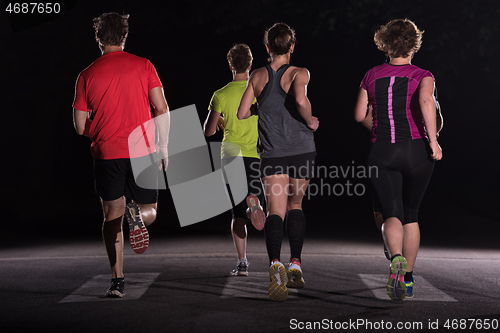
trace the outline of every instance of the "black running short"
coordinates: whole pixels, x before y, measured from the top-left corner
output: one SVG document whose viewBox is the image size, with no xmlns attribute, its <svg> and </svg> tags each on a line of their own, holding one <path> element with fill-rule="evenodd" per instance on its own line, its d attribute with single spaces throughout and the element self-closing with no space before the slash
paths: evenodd
<svg viewBox="0 0 500 333">
<path fill-rule="evenodd" d="M 131 199 L 138 203 L 145 204 L 149 204 L 156 203 L 158 199 L 158 174 L 159 172 L 157 163 L 151 163 L 152 159 L 152 155 L 148 155 L 137 159 L 145 162 L 149 166 L 135 178 L 132 168 L 131 159 L 112 159 L 108 160 L 100 159 L 94 159 L 94 166 L 95 188 L 96 192 L 103 200 L 108 201 L 116 200 L 124 196 L 128 199 Z"/>
<path fill-rule="evenodd" d="M 314 167 L 316 152 L 306 153 L 297 155 L 273 158 L 262 158 L 260 166 L 261 177 L 270 176 L 280 174 L 288 174 L 290 178 L 301 179 L 312 179 L 314 172 Z"/>
</svg>

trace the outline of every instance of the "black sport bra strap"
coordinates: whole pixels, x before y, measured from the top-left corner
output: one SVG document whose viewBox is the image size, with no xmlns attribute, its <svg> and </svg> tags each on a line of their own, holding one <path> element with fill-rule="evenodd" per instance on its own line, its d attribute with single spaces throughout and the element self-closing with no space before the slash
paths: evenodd
<svg viewBox="0 0 500 333">
<path fill-rule="evenodd" d="M 289 64 L 284 64 L 276 71 L 279 72 L 282 70 L 283 70 L 283 73 L 290 67 L 292 66 Z"/>
<path fill-rule="evenodd" d="M 277 74 L 276 77 L 277 81 L 280 82 L 282 77 L 286 71 L 291 65 L 287 64 L 285 64 L 281 66 L 276 73 Z"/>
<path fill-rule="evenodd" d="M 274 77 L 274 71 L 270 65 L 271 64 L 267 64 L 266 67 L 266 68 L 268 72 L 268 83 L 266 84 L 271 85 L 272 85 Z"/>
</svg>

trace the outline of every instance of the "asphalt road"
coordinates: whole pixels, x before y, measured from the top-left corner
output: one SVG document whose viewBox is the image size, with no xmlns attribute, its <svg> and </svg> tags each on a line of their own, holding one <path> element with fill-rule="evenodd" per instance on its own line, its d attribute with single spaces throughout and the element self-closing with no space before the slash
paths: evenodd
<svg viewBox="0 0 500 333">
<path fill-rule="evenodd" d="M 0 325 L 2 332 L 285 332 L 310 328 L 315 331 L 454 331 L 471 331 L 480 325 L 498 328 L 500 318 L 499 263 L 500 249 L 451 246 L 422 245 L 416 269 L 415 299 L 399 302 L 390 301 L 383 289 L 388 277 L 388 262 L 384 256 L 378 235 L 361 240 L 309 237 L 304 245 L 303 266 L 306 288 L 290 291 L 287 302 L 273 302 L 268 299 L 268 263 L 262 234 L 251 229 L 248 247 L 250 273 L 248 277 L 230 277 L 228 272 L 235 267 L 236 257 L 229 233 L 207 233 L 164 235 L 152 229 L 150 246 L 144 254 L 138 256 L 127 245 L 125 253 L 126 296 L 122 299 L 102 299 L 109 282 L 109 269 L 103 245 L 98 235 L 68 240 L 46 237 L 18 238 L 18 244 L 0 249 Z M 289 256 L 286 239 L 283 248 L 283 261 Z"/>
</svg>

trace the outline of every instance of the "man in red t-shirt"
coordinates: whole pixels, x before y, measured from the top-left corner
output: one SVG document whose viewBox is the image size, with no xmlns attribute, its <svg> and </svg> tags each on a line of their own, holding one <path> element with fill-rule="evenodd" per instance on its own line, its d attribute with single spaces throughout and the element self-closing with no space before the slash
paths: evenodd
<svg viewBox="0 0 500 333">
<path fill-rule="evenodd" d="M 97 41 L 103 55 L 79 74 L 76 85 L 73 107 L 74 125 L 78 134 L 89 136 L 92 142 L 91 151 L 94 158 L 94 171 L 96 191 L 101 199 L 104 216 L 104 221 L 102 230 L 104 241 L 111 267 L 112 278 L 111 285 L 106 294 L 109 297 L 124 297 L 123 252 L 123 235 L 122 226 L 124 213 L 129 224 L 131 246 L 137 254 L 144 252 L 149 244 L 149 237 L 146 227 L 156 220 L 158 189 L 144 189 L 137 185 L 132 169 L 132 159 L 158 160 L 160 169 L 166 170 L 168 162 L 167 146 L 170 123 L 168 106 L 164 96 L 162 85 L 154 67 L 149 60 L 132 55 L 123 51 L 128 31 L 128 15 L 120 15 L 116 13 L 107 13 L 94 20 Z M 155 126 L 150 109 L 150 102 L 154 107 L 156 124 L 158 132 L 158 142 L 155 146 Z M 135 130 L 138 126 L 141 130 L 138 135 L 129 135 Z M 156 185 L 158 172 L 154 172 L 154 180 Z"/>
</svg>

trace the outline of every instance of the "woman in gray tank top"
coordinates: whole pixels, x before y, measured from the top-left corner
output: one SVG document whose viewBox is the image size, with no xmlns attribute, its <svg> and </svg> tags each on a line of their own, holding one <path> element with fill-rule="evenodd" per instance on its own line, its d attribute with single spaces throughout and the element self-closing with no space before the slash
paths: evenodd
<svg viewBox="0 0 500 333">
<path fill-rule="evenodd" d="M 309 82 L 309 71 L 305 68 L 290 66 L 290 56 L 294 51 L 296 39 L 294 30 L 284 23 L 276 23 L 266 31 L 264 41 L 267 51 L 270 56 L 270 63 L 265 67 L 255 70 L 251 75 L 237 111 L 238 119 L 244 119 L 252 116 L 251 107 L 255 97 L 258 102 L 259 128 L 259 139 L 258 150 L 261 158 L 260 171 L 266 197 L 268 213 L 264 228 L 269 259 L 271 263 L 269 293 L 271 300 L 278 301 L 286 300 L 288 293 L 287 288 L 303 288 L 305 284 L 302 271 L 300 258 L 304 239 L 306 219 L 302 209 L 302 200 L 312 174 L 314 166 L 315 148 L 313 132 L 319 127 L 319 120 L 312 116 L 311 105 L 307 97 L 307 86 Z M 287 271 L 279 258 L 284 231 L 285 222 L 290 243 L 291 257 Z"/>
</svg>

